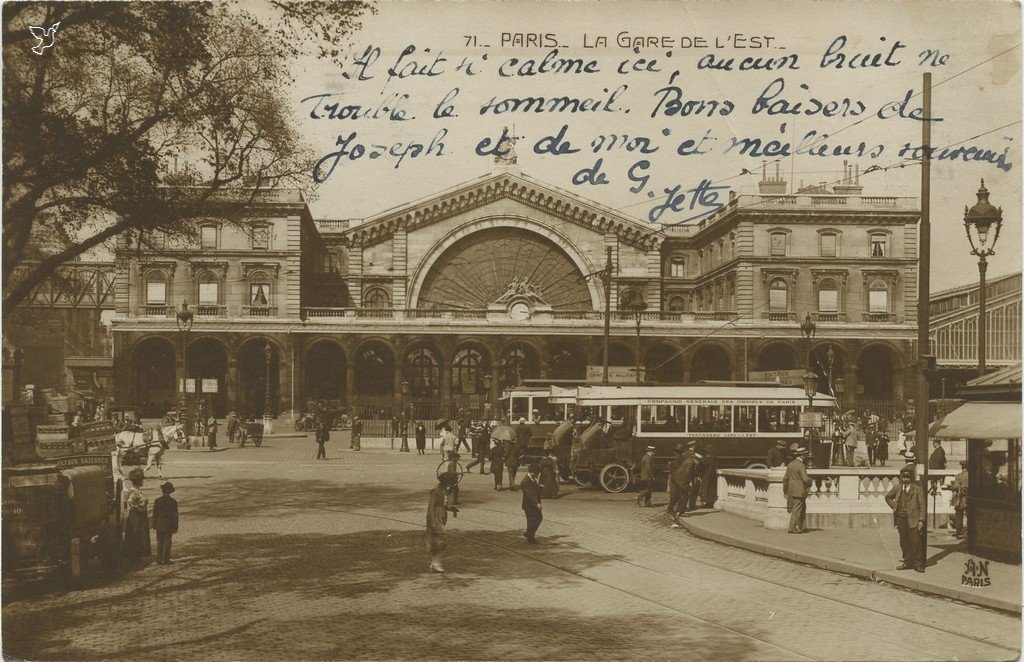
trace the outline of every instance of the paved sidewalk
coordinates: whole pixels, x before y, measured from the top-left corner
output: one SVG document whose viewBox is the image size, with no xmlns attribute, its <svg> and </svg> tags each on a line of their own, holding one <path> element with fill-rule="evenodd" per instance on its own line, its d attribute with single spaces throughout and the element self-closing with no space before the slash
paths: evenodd
<svg viewBox="0 0 1024 662">
<path fill-rule="evenodd" d="M 705 512 L 683 518 L 682 523 L 688 531 L 700 537 L 764 554 L 809 564 L 821 568 L 885 582 L 982 606 L 1021 614 L 1021 566 L 988 561 L 988 586 L 967 586 L 965 582 L 969 561 L 973 560 L 975 565 L 984 560 L 968 554 L 966 540 L 957 539 L 944 529 L 931 529 L 928 538 L 928 566 L 924 574 L 910 570 L 896 571 L 901 555 L 897 530 L 890 527 L 874 529 L 816 529 L 805 535 L 792 535 L 783 530 L 767 530 L 761 523 L 725 512 Z"/>
</svg>

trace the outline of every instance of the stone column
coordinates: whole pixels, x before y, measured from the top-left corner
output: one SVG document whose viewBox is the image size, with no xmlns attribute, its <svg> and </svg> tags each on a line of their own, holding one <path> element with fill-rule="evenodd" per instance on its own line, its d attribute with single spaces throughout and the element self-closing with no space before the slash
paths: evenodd
<svg viewBox="0 0 1024 662">
<path fill-rule="evenodd" d="M 229 411 L 232 410 L 241 415 L 240 408 L 240 403 L 238 400 L 238 394 L 239 374 L 236 358 L 229 358 L 227 366 L 227 406 Z"/>
<path fill-rule="evenodd" d="M 345 399 L 346 403 L 351 403 L 355 393 L 355 356 L 353 353 L 350 359 L 346 363 L 345 388 Z"/>
</svg>

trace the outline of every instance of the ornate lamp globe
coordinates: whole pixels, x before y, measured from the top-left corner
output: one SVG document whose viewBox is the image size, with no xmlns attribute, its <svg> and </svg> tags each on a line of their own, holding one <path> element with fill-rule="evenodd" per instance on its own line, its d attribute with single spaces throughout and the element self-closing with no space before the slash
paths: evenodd
<svg viewBox="0 0 1024 662">
<path fill-rule="evenodd" d="M 964 225 L 972 250 L 972 254 L 979 255 L 991 255 L 999 236 L 1002 220 L 1002 210 L 989 203 L 989 193 L 982 178 L 981 185 L 977 193 L 978 202 L 970 208 L 965 207 Z"/>
</svg>

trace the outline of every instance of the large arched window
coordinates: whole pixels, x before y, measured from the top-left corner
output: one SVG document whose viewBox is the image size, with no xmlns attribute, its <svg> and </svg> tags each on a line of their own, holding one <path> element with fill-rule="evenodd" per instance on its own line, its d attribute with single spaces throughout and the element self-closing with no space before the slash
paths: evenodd
<svg viewBox="0 0 1024 662">
<path fill-rule="evenodd" d="M 209 270 L 202 270 L 197 277 L 197 289 L 198 313 L 202 315 L 218 314 L 221 301 L 221 293 L 220 280 L 216 274 Z"/>
<path fill-rule="evenodd" d="M 670 298 L 668 304 L 668 309 L 673 312 L 683 312 L 685 309 L 685 299 L 682 295 L 677 295 Z"/>
<path fill-rule="evenodd" d="M 839 312 L 839 293 L 838 286 L 835 280 L 831 279 L 825 279 L 819 284 L 818 291 L 818 312 L 822 314 L 835 314 Z"/>
<path fill-rule="evenodd" d="M 874 279 L 869 286 L 868 299 L 868 305 L 869 313 L 874 314 L 884 314 L 889 312 L 889 288 L 888 283 L 881 279 Z"/>
<path fill-rule="evenodd" d="M 633 310 L 643 304 L 643 295 L 636 289 L 630 288 L 623 291 L 619 298 L 619 310 Z"/>
<path fill-rule="evenodd" d="M 271 302 L 271 283 L 269 275 L 263 271 L 253 271 L 249 277 L 249 311 L 251 315 L 269 315 Z"/>
<path fill-rule="evenodd" d="M 390 308 L 390 297 L 388 293 L 384 288 L 378 287 L 368 288 L 364 295 L 363 308 Z"/>
<path fill-rule="evenodd" d="M 769 285 L 769 313 L 784 313 L 788 312 L 788 286 L 785 279 L 781 278 L 774 278 Z"/>
<path fill-rule="evenodd" d="M 482 391 L 482 379 L 486 369 L 481 354 L 473 348 L 463 348 L 456 354 L 452 363 L 453 371 L 453 382 L 452 386 L 454 394 L 475 394 Z"/>
<path fill-rule="evenodd" d="M 410 393 L 415 396 L 427 396 L 432 395 L 438 390 L 438 364 L 433 354 L 425 348 L 420 348 L 415 350 L 407 356 L 406 365 L 406 371 L 409 381 Z"/>
<path fill-rule="evenodd" d="M 154 270 L 147 273 L 146 278 L 146 299 L 145 303 L 149 306 L 158 307 L 166 306 L 168 298 L 168 279 L 166 273 L 161 270 Z"/>
</svg>

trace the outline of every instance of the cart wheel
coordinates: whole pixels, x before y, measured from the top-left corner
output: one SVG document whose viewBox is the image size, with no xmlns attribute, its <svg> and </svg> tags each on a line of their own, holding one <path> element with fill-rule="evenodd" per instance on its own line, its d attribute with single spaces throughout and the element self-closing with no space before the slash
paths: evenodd
<svg viewBox="0 0 1024 662">
<path fill-rule="evenodd" d="M 262 441 L 263 441 L 262 435 L 258 436 L 254 436 L 253 441 L 254 446 L 259 447 L 262 445 Z"/>
<path fill-rule="evenodd" d="M 629 472 L 627 468 L 619 464 L 608 464 L 601 470 L 600 479 L 600 483 L 605 492 L 618 493 L 626 489 L 629 483 Z"/>
<path fill-rule="evenodd" d="M 588 472 L 574 472 L 571 479 L 580 487 L 588 488 L 593 486 L 594 482 L 593 474 Z"/>
<path fill-rule="evenodd" d="M 436 473 L 439 480 L 442 474 L 447 473 L 449 461 L 448 460 L 444 460 L 438 465 Z M 461 482 L 462 479 L 466 472 L 460 462 L 456 462 L 456 470 L 457 482 Z"/>
</svg>

